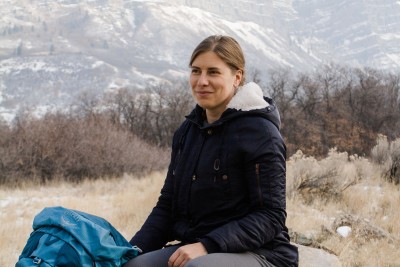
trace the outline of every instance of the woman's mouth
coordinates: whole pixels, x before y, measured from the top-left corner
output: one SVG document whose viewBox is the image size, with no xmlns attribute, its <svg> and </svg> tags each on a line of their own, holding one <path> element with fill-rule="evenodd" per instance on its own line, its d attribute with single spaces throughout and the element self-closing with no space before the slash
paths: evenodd
<svg viewBox="0 0 400 267">
<path fill-rule="evenodd" d="M 213 92 L 205 91 L 197 91 L 196 94 L 200 96 L 207 96 L 211 94 Z"/>
</svg>

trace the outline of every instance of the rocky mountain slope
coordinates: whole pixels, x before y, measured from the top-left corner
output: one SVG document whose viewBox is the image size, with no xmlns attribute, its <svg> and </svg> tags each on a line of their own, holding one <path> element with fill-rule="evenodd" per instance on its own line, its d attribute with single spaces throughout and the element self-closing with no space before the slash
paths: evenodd
<svg viewBox="0 0 400 267">
<path fill-rule="evenodd" d="M 325 63 L 333 62 L 355 66 L 368 66 L 393 71 L 400 71 L 400 0 L 315 1 L 297 0 L 226 0 L 222 1 L 202 0 L 62 0 L 55 1 L 41 0 L 2 0 L 0 4 L 0 116 L 7 119 L 12 118 L 18 110 L 29 108 L 39 110 L 68 105 L 84 93 L 95 96 L 105 91 L 123 87 L 142 88 L 149 84 L 186 77 L 188 73 L 187 63 L 194 46 L 205 37 L 212 34 L 225 34 L 234 36 L 242 45 L 247 56 L 248 68 L 264 71 L 282 67 L 300 71 L 309 71 Z"/>
</svg>

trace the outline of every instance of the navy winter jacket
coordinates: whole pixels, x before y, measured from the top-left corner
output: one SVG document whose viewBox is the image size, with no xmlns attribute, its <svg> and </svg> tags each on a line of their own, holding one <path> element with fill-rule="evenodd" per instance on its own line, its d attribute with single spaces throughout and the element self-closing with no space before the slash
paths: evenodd
<svg viewBox="0 0 400 267">
<path fill-rule="evenodd" d="M 298 248 L 290 243 L 285 223 L 286 217 L 285 187 L 286 183 L 285 146 L 279 131 L 280 121 L 278 110 L 271 99 L 260 97 L 264 108 L 253 104 L 260 101 L 250 90 L 262 90 L 253 83 L 243 86 L 233 99 L 220 119 L 211 124 L 204 123 L 204 110 L 197 105 L 174 135 L 171 159 L 166 179 L 157 204 L 142 227 L 130 241 L 131 245 L 136 245 L 145 252 L 162 248 L 167 242 L 176 240 L 186 243 L 201 242 L 209 253 L 222 252 L 237 252 L 252 251 L 264 256 L 276 266 L 298 266 Z M 242 96 L 246 101 L 237 98 Z M 236 105 L 231 103 L 241 103 Z"/>
</svg>

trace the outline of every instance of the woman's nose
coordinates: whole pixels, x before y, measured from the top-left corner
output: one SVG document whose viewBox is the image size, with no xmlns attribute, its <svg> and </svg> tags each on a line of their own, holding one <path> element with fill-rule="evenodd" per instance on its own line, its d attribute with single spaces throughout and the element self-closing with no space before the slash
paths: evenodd
<svg viewBox="0 0 400 267">
<path fill-rule="evenodd" d="M 199 77 L 198 81 L 198 85 L 206 85 L 208 84 L 208 80 L 207 75 L 202 73 Z"/>
</svg>

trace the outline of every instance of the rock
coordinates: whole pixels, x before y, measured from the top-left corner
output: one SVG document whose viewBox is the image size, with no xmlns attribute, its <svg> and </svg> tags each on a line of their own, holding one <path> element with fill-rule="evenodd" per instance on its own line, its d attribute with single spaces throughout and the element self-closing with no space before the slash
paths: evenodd
<svg viewBox="0 0 400 267">
<path fill-rule="evenodd" d="M 364 218 L 349 214 L 343 214 L 336 218 L 332 225 L 332 229 L 337 229 L 340 227 L 346 226 L 352 228 L 352 234 L 358 244 L 364 244 L 369 242 L 373 239 L 387 239 L 389 243 L 393 243 L 397 241 L 390 233 L 381 228 L 374 225 L 366 219 Z"/>
<path fill-rule="evenodd" d="M 289 230 L 289 234 L 293 244 L 299 248 L 299 267 L 341 267 L 341 264 L 337 256 L 333 254 L 334 252 L 319 243 L 312 237 L 308 237 L 301 233 Z M 333 234 L 329 232 L 326 234 Z"/>
<path fill-rule="evenodd" d="M 301 245 L 297 244 L 295 244 L 299 249 L 299 267 L 322 267 L 320 266 L 327 267 L 340 267 L 342 266 L 337 256 L 336 256 L 325 251 L 321 249 L 314 248 Z"/>
</svg>

